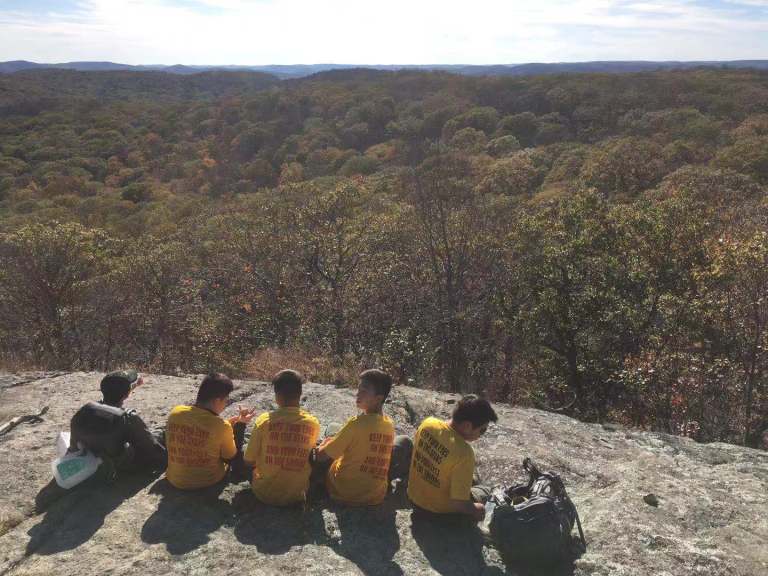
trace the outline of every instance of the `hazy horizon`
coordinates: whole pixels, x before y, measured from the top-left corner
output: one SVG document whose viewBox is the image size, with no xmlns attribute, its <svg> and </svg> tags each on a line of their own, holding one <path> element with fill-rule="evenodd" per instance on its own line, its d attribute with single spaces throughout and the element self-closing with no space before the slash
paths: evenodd
<svg viewBox="0 0 768 576">
<path fill-rule="evenodd" d="M 623 62 L 637 63 L 646 62 L 673 63 L 673 62 L 688 63 L 694 62 L 723 63 L 742 61 L 768 61 L 768 56 L 761 58 L 719 59 L 697 60 L 677 60 L 673 59 L 663 60 L 632 59 L 610 60 L 570 60 L 545 61 L 539 60 L 512 62 L 492 62 L 485 64 L 473 64 L 466 62 L 455 62 L 441 63 L 427 62 L 411 63 L 389 62 L 368 62 L 360 63 L 338 62 L 321 62 L 253 63 L 237 64 L 217 62 L 211 63 L 197 63 L 193 64 L 182 62 L 161 63 L 157 62 L 141 62 L 136 64 L 99 58 L 87 60 L 47 61 L 35 60 L 23 57 L 10 58 L 1 62 L 31 62 L 44 65 L 59 65 L 77 63 L 109 63 L 119 65 L 155 67 L 183 66 L 196 67 L 281 67 L 301 66 L 314 67 L 318 66 L 383 67 L 442 67 L 465 66 L 507 66 L 511 67 L 532 64 L 543 64 L 547 65 L 591 63 L 596 62 L 616 63 Z"/>
<path fill-rule="evenodd" d="M 25 60 L 47 63 L 82 61 L 107 61 L 135 65 L 244 66 L 296 65 L 307 62 L 345 65 L 475 65 L 609 61 L 718 61 L 763 59 L 768 53 L 768 0 L 574 0 L 543 0 L 535 5 L 495 0 L 444 3 L 428 0 L 418 3 L 394 0 L 386 6 L 343 0 L 330 0 L 322 5 L 299 0 L 5 0 L 0 7 L 0 61 Z"/>
</svg>

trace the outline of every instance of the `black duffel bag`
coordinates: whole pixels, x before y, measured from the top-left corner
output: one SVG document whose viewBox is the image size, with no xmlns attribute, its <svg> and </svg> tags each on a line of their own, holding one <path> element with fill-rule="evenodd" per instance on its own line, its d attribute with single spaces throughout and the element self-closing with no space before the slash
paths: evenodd
<svg viewBox="0 0 768 576">
<path fill-rule="evenodd" d="M 529 458 L 524 458 L 523 467 L 530 477 L 528 483 L 513 486 L 504 490 L 495 490 L 490 500 L 493 509 L 489 524 L 489 531 L 496 545 L 504 556 L 515 562 L 546 564 L 561 562 L 569 558 L 573 553 L 572 527 L 577 525 L 583 548 L 587 547 L 576 508 L 568 496 L 560 476 L 552 472 L 542 473 Z"/>
</svg>

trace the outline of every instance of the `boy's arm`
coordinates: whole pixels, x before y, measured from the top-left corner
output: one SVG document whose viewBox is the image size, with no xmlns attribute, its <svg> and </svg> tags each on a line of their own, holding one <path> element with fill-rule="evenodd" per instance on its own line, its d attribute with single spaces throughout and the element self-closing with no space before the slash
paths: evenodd
<svg viewBox="0 0 768 576">
<path fill-rule="evenodd" d="M 475 464 L 474 459 L 474 454 L 471 453 L 459 460 L 454 467 L 450 476 L 450 485 L 448 506 L 452 508 L 452 512 L 464 514 L 471 516 L 477 521 L 483 520 L 485 513 L 485 509 L 484 505 L 473 502 L 471 498 L 471 490 Z"/>
<path fill-rule="evenodd" d="M 262 448 L 262 440 L 263 436 L 262 431 L 262 424 L 263 420 L 260 418 L 255 423 L 248 444 L 244 453 L 244 461 L 251 466 L 255 466 L 259 461 Z"/>
<path fill-rule="evenodd" d="M 347 449 L 354 439 L 356 434 L 355 427 L 356 420 L 352 417 L 339 431 L 335 436 L 325 439 L 316 450 L 315 462 L 321 463 L 339 458 Z"/>
<path fill-rule="evenodd" d="M 478 522 L 482 521 L 485 516 L 485 508 L 483 504 L 477 503 L 470 500 L 455 500 L 451 499 L 448 503 L 448 507 L 450 508 L 449 512 L 463 514 L 471 516 Z"/>
<path fill-rule="evenodd" d="M 129 413 L 126 419 L 126 423 L 128 442 L 133 446 L 139 460 L 146 463 L 151 466 L 164 469 L 167 465 L 167 454 L 166 449 L 155 436 L 154 437 L 141 418 L 136 413 Z"/>
<path fill-rule="evenodd" d="M 310 462 L 320 464 L 329 461 L 333 459 L 320 447 L 312 449 L 310 456 Z"/>
<path fill-rule="evenodd" d="M 312 463 L 320 463 L 327 462 L 333 459 L 328 455 L 324 449 L 331 441 L 335 437 L 328 437 L 323 440 L 320 445 L 312 449 L 312 453 L 310 457 Z"/>
<path fill-rule="evenodd" d="M 237 451 L 233 428 L 229 421 L 224 420 L 224 426 L 221 435 L 221 444 L 220 455 L 222 460 L 229 460 L 235 457 Z"/>
<path fill-rule="evenodd" d="M 226 429 L 223 434 L 222 442 L 221 457 L 224 460 L 230 460 L 236 456 L 243 446 L 246 425 L 254 417 L 257 408 L 245 408 L 238 406 L 238 414 L 223 421 Z"/>
</svg>

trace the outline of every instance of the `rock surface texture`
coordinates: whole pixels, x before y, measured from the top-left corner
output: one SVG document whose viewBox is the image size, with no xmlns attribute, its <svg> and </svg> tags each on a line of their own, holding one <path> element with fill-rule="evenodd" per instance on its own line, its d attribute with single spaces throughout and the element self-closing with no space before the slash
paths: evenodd
<svg viewBox="0 0 768 576">
<path fill-rule="evenodd" d="M 255 501 L 246 482 L 230 484 L 218 492 L 179 493 L 160 478 L 129 476 L 112 485 L 97 484 L 78 487 L 51 504 L 44 513 L 35 514 L 35 496 L 50 480 L 57 432 L 68 429 L 69 419 L 83 402 L 98 398 L 99 373 L 0 375 L 0 424 L 20 415 L 38 413 L 45 404 L 51 407 L 42 422 L 21 424 L 0 438 L 0 575 L 95 574 L 334 574 L 534 574 L 506 563 L 476 530 L 445 523 L 423 531 L 412 524 L 410 505 L 402 494 L 390 495 L 381 507 L 350 509 L 319 501 L 306 510 L 270 508 Z M 584 575 L 705 575 L 765 576 L 768 572 L 768 453 L 725 444 L 702 445 L 684 438 L 582 423 L 569 418 L 535 410 L 498 406 L 499 421 L 475 446 L 480 475 L 486 483 L 509 483 L 522 478 L 521 459 L 528 454 L 544 468 L 560 472 L 580 513 L 588 542 L 588 552 L 552 573 Z M 144 376 L 147 383 L 129 398 L 125 407 L 136 408 L 151 428 L 161 429 L 172 406 L 193 401 L 198 381 L 195 377 Z M 448 416 L 455 396 L 398 386 L 385 407 L 400 433 L 411 434 L 426 415 Z M 343 421 L 355 413 L 353 390 L 308 383 L 303 404 L 324 423 Z M 271 409 L 272 387 L 260 382 L 238 381 L 229 414 L 237 403 Z"/>
</svg>

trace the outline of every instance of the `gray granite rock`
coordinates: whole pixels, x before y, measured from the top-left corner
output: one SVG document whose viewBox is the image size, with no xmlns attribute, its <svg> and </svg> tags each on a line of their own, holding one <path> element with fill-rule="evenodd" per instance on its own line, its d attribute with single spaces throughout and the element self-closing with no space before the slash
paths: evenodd
<svg viewBox="0 0 768 576">
<path fill-rule="evenodd" d="M 51 504 L 44 513 L 35 513 L 35 498 L 50 479 L 56 433 L 67 429 L 70 416 L 87 400 L 98 399 L 99 373 L 48 374 L 38 373 L 29 375 L 0 375 L 0 423 L 51 406 L 41 423 L 23 423 L 0 438 L 0 575 L 65 574 L 371 574 L 531 574 L 504 562 L 496 550 L 477 531 L 466 525 L 413 523 L 409 504 L 402 494 L 391 495 L 380 508 L 348 508 L 318 502 L 307 510 L 270 508 L 255 501 L 246 482 L 203 493 L 182 493 L 171 489 L 162 478 L 137 476 L 122 478 L 115 486 L 89 481 Z M 528 454 L 544 468 L 560 472 L 579 510 L 589 546 L 585 554 L 552 574 L 601 575 L 696 575 L 763 576 L 768 574 L 768 453 L 725 444 L 702 445 L 681 437 L 582 423 L 560 415 L 498 405 L 499 421 L 475 446 L 480 475 L 488 483 L 509 483 L 522 477 L 520 462 Z M 197 379 L 150 375 L 125 405 L 137 409 L 150 426 L 160 430 L 172 405 L 193 400 Z M 398 386 L 386 406 L 400 433 L 410 434 L 426 415 L 448 416 L 456 396 Z M 305 390 L 305 406 L 324 423 L 341 422 L 355 413 L 353 390 L 310 383 Z M 261 382 L 239 381 L 233 402 L 268 409 L 272 406 L 271 387 Z M 643 501 L 647 494 L 656 495 L 658 508 Z"/>
</svg>

